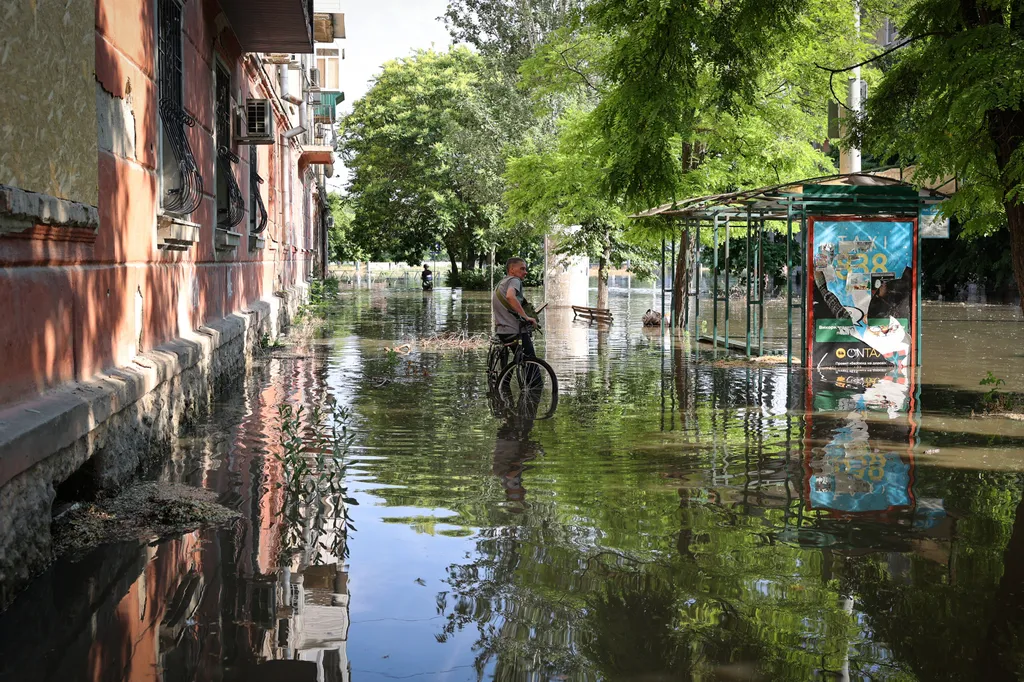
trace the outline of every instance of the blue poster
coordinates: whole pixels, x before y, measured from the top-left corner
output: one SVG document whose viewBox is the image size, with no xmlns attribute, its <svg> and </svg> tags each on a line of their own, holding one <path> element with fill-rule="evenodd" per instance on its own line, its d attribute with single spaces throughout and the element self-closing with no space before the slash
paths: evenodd
<svg viewBox="0 0 1024 682">
<path fill-rule="evenodd" d="M 817 369 L 872 370 L 903 370 L 909 365 L 913 339 L 912 332 L 915 297 L 915 222 L 890 220 L 834 220 L 811 218 L 812 248 L 809 257 L 810 291 L 812 296 L 809 358 Z"/>
</svg>

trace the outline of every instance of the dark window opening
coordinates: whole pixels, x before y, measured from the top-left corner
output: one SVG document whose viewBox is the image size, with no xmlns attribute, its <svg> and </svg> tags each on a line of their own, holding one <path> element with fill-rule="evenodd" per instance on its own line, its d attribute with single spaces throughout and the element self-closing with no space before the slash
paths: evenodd
<svg viewBox="0 0 1024 682">
<path fill-rule="evenodd" d="M 186 128 L 195 126 L 195 120 L 185 112 L 183 104 L 182 7 L 178 0 L 158 0 L 158 73 L 159 107 L 162 143 L 160 164 L 162 183 L 161 208 L 167 212 L 182 215 L 191 214 L 200 204 L 203 191 L 203 181 L 187 138 Z"/>
<path fill-rule="evenodd" d="M 243 197 L 234 175 L 233 164 L 238 163 L 239 157 L 231 151 L 231 80 L 229 72 L 218 64 L 215 73 L 215 129 L 217 149 L 217 162 L 218 166 L 216 195 L 217 205 L 217 223 L 220 228 L 229 229 L 239 224 L 243 219 L 245 206 Z"/>
</svg>

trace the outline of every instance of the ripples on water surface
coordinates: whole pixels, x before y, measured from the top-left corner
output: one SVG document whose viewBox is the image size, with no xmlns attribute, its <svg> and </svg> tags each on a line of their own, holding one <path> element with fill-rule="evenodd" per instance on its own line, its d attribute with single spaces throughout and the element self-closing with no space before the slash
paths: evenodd
<svg viewBox="0 0 1024 682">
<path fill-rule="evenodd" d="M 925 371 L 918 391 L 816 382 L 809 393 L 800 376 L 778 367 L 721 366 L 638 326 L 652 294 L 620 291 L 612 298 L 617 321 L 607 333 L 573 323 L 569 311 L 549 310 L 540 347 L 561 378 L 561 402 L 553 420 L 499 421 L 488 410 L 483 352 L 421 352 L 389 357 L 384 348 L 440 330 L 487 331 L 489 323 L 487 296 L 439 289 L 430 294 L 384 290 L 344 292 L 327 341 L 267 362 L 227 393 L 214 414 L 181 443 L 163 476 L 215 489 L 246 517 L 234 529 L 198 532 L 146 545 L 125 542 L 56 565 L 1 618 L 0 677 L 5 680 L 598 680 L 1018 679 L 1024 659 L 1024 511 L 1021 504 L 1024 424 L 969 414 L 989 368 L 1024 390 L 1024 339 L 1019 312 L 999 307 L 928 306 L 925 313 Z M 329 394 L 352 409 L 355 435 L 348 474 L 354 524 L 347 560 L 314 548 L 282 558 L 277 404 L 323 402 Z M 785 320 L 769 305 L 769 344 L 778 346 Z"/>
</svg>

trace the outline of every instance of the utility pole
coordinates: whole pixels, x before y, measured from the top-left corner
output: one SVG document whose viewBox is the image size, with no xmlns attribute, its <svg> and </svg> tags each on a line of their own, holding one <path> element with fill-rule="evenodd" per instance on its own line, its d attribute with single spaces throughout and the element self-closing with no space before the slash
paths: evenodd
<svg viewBox="0 0 1024 682">
<path fill-rule="evenodd" d="M 848 109 L 844 116 L 848 120 L 847 130 L 849 123 L 861 113 L 863 107 L 862 96 L 861 66 L 853 68 L 853 75 L 849 80 L 847 102 Z M 840 150 L 840 173 L 859 173 L 861 169 L 861 150 L 856 147 Z M 855 39 L 860 42 L 861 14 L 860 0 L 854 0 L 854 17 Z"/>
</svg>

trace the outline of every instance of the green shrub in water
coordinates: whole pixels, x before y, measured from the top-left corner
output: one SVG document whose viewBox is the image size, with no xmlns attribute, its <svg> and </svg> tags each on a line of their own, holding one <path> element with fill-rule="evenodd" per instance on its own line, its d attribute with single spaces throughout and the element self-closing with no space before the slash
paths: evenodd
<svg viewBox="0 0 1024 682">
<path fill-rule="evenodd" d="M 282 466 L 282 480 L 275 485 L 284 492 L 284 503 L 279 513 L 282 528 L 281 557 L 286 563 L 292 554 L 305 548 L 313 557 L 314 564 L 322 561 L 321 551 L 340 560 L 348 556 L 347 533 L 356 530 L 347 513 L 347 506 L 359 504 L 348 493 L 344 478 L 347 467 L 347 456 L 353 438 L 349 430 L 350 412 L 332 400 L 326 406 L 316 405 L 307 413 L 303 405 L 296 408 L 286 402 L 279 405 L 280 439 L 281 450 L 273 455 Z"/>
</svg>

